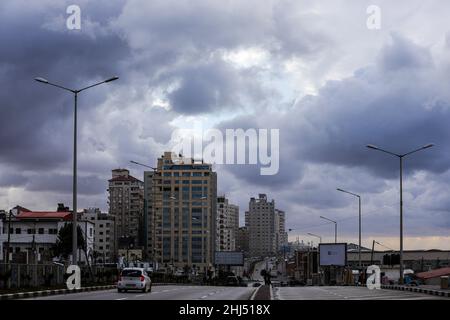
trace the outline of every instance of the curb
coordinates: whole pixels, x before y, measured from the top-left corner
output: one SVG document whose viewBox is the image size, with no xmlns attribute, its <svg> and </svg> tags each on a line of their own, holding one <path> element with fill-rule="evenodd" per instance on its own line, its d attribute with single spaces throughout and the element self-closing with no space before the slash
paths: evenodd
<svg viewBox="0 0 450 320">
<path fill-rule="evenodd" d="M 262 286 L 260 286 L 256 288 L 250 298 L 250 300 L 255 300 L 255 297 L 257 293 L 260 289 Z"/>
<path fill-rule="evenodd" d="M 431 289 L 426 289 L 418 287 L 409 287 L 394 285 L 381 285 L 381 289 L 386 289 L 404 291 L 408 291 L 412 292 L 421 293 L 432 295 L 445 297 L 449 297 L 450 299 L 450 291 L 443 291 Z"/>
<path fill-rule="evenodd" d="M 250 300 L 254 300 L 254 299 L 256 295 L 256 294 L 261 286 L 257 288 L 253 291 L 253 292 L 249 299 Z"/>
<path fill-rule="evenodd" d="M 382 283 L 381 288 L 384 289 L 393 290 L 404 291 L 408 291 L 417 293 L 421 293 L 438 296 L 446 297 L 450 297 L 450 290 L 448 291 L 444 291 L 431 289 L 427 289 L 418 287 L 412 287 L 396 285 L 383 285 Z M 355 285 L 353 286 L 360 287 L 366 287 L 366 285 Z"/>
<path fill-rule="evenodd" d="M 116 285 L 108 285 L 104 286 L 86 287 L 72 290 L 66 289 L 60 289 L 48 290 L 29 292 L 23 292 L 19 293 L 7 294 L 0 295 L 0 300 L 22 299 L 27 298 L 34 297 L 47 296 L 65 294 L 76 293 L 90 291 L 107 290 L 116 288 Z"/>
</svg>

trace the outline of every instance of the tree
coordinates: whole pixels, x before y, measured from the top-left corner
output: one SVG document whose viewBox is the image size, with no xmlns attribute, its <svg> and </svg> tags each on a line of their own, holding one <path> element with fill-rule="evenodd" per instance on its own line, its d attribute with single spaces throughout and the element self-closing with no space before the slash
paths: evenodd
<svg viewBox="0 0 450 320">
<path fill-rule="evenodd" d="M 72 252 L 72 245 L 73 241 L 72 240 L 73 231 L 72 223 L 67 223 L 59 230 L 57 240 L 55 244 L 52 249 L 53 255 L 59 257 L 63 257 L 64 259 L 68 259 L 68 257 Z M 81 228 L 78 224 L 77 229 L 77 248 L 83 250 L 87 264 L 89 269 L 89 273 L 93 279 L 93 274 L 87 253 L 87 245 Z"/>
<path fill-rule="evenodd" d="M 63 257 L 64 259 L 68 259 L 68 257 L 72 252 L 72 223 L 67 223 L 59 230 L 56 242 L 52 249 L 53 251 L 53 255 L 59 257 Z M 77 244 L 78 248 L 84 250 L 86 255 L 86 245 L 82 230 L 80 226 L 77 226 Z"/>
</svg>

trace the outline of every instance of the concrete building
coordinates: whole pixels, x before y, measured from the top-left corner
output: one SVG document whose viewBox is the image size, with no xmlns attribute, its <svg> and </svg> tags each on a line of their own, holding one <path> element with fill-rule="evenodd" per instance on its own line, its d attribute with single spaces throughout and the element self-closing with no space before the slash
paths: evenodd
<svg viewBox="0 0 450 320">
<path fill-rule="evenodd" d="M 278 251 L 279 238 L 277 234 L 279 233 L 279 216 L 276 212 L 275 205 L 275 201 L 267 201 L 267 196 L 264 194 L 259 194 L 259 199 L 251 198 L 249 204 L 249 209 L 245 215 L 246 222 L 245 222 L 249 235 L 249 252 L 251 256 L 274 256 Z"/>
<path fill-rule="evenodd" d="M 249 237 L 248 228 L 244 226 L 239 228 L 237 233 L 236 240 L 236 250 L 239 251 L 243 251 L 245 256 L 248 256 L 249 252 Z"/>
<path fill-rule="evenodd" d="M 229 203 L 229 200 L 224 196 L 219 196 L 217 199 L 217 217 L 216 240 L 216 251 L 236 251 L 236 239 L 239 227 L 239 206 Z"/>
<path fill-rule="evenodd" d="M 3 213 L 0 217 L 0 249 L 2 253 L 0 259 L 3 263 L 8 260 L 14 263 L 19 263 L 30 264 L 51 262 L 53 258 L 51 249 L 57 241 L 59 230 L 65 225 L 72 222 L 72 213 L 67 211 L 32 211 L 21 207 L 17 207 L 11 210 L 11 215 L 8 213 Z M 94 247 L 94 225 L 90 221 L 82 220 L 77 222 L 81 228 L 87 244 L 87 254 L 89 261 L 91 259 Z M 84 251 L 79 248 L 78 255 L 79 262 L 86 262 L 86 256 Z M 9 250 L 9 257 L 6 256 Z"/>
<path fill-rule="evenodd" d="M 156 171 L 146 173 L 146 196 L 149 200 L 147 207 L 148 212 L 147 225 L 148 252 L 162 268 L 182 268 L 186 266 L 194 267 L 201 272 L 213 266 L 216 230 L 217 177 L 211 165 L 192 159 L 187 159 L 166 151 L 158 160 Z"/>
<path fill-rule="evenodd" d="M 112 177 L 109 181 L 109 214 L 114 218 L 115 224 L 113 249 L 115 261 L 117 259 L 118 251 L 123 245 L 125 238 L 127 243 L 135 249 L 141 244 L 139 240 L 142 234 L 144 214 L 144 183 L 140 180 L 130 175 L 128 169 L 114 169 L 112 172 Z"/>
<path fill-rule="evenodd" d="M 83 210 L 83 218 L 88 221 L 92 222 L 94 225 L 94 251 L 93 253 L 95 263 L 111 263 L 115 262 L 114 257 L 114 216 L 107 213 L 103 213 L 97 208 L 91 208 Z"/>
</svg>

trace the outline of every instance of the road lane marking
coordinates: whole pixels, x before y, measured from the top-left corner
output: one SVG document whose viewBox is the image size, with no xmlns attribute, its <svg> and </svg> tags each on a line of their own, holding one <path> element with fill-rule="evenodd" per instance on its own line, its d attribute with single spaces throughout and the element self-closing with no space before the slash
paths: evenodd
<svg viewBox="0 0 450 320">
<path fill-rule="evenodd" d="M 207 298 L 207 296 L 202 296 L 201 299 L 203 299 Z"/>
<path fill-rule="evenodd" d="M 134 297 L 140 297 L 146 295 L 144 294 L 139 294 L 141 295 L 137 295 Z"/>
<path fill-rule="evenodd" d="M 123 300 L 128 299 L 126 297 L 124 298 L 119 298 L 114 300 Z"/>
</svg>

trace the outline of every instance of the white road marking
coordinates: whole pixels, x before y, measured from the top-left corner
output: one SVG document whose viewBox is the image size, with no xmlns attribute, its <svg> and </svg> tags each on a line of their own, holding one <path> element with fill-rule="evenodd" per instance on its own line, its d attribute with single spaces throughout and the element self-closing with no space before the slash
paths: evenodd
<svg viewBox="0 0 450 320">
<path fill-rule="evenodd" d="M 141 295 L 136 295 L 136 297 L 140 297 L 145 295 L 143 294 L 139 294 Z"/>
<path fill-rule="evenodd" d="M 119 299 L 114 299 L 117 300 L 124 300 L 128 298 L 117 298 Z"/>
<path fill-rule="evenodd" d="M 207 298 L 207 296 L 202 296 L 201 299 L 203 299 Z"/>
</svg>

